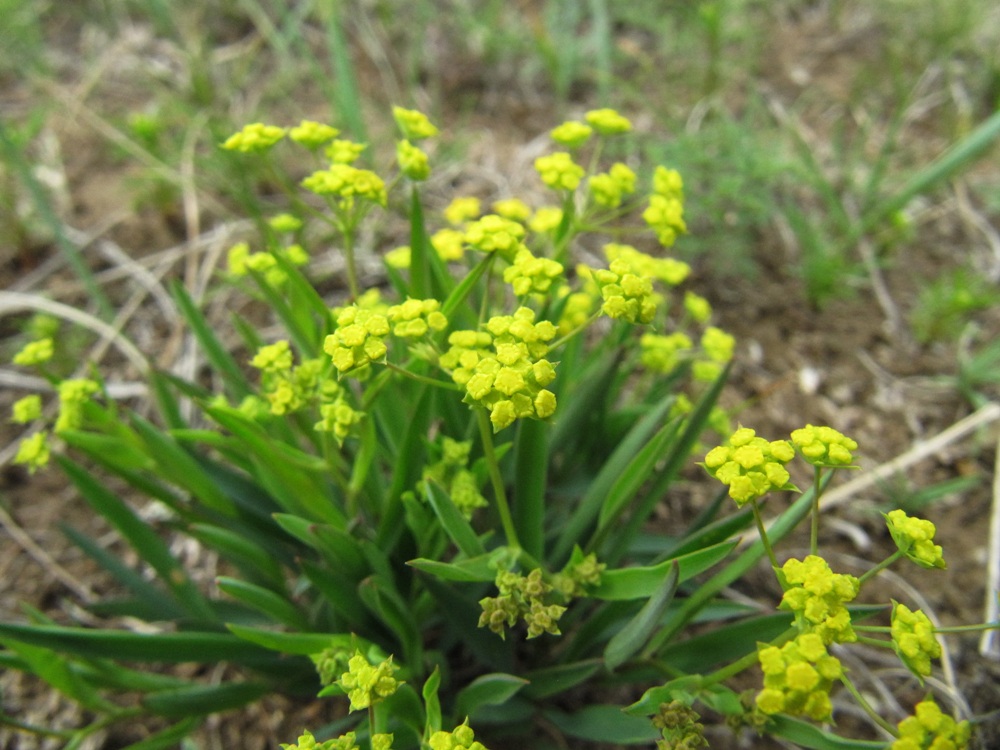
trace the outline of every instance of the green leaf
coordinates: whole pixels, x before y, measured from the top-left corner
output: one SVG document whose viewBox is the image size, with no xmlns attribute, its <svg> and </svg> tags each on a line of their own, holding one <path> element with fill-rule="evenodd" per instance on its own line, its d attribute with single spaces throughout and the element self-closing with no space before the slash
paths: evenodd
<svg viewBox="0 0 1000 750">
<path fill-rule="evenodd" d="M 485 549 L 472 527 L 454 504 L 448 494 L 437 483 L 427 480 L 424 484 L 426 496 L 446 533 L 464 555 L 469 558 L 475 558 L 485 554 Z"/>
<path fill-rule="evenodd" d="M 61 626 L 40 626 L 0 623 L 0 636 L 80 656 L 110 658 L 130 661 L 176 663 L 193 662 L 217 663 L 221 661 L 248 663 L 260 662 L 267 652 L 227 634 L 195 632 L 146 634 L 104 629 L 89 629 Z"/>
<path fill-rule="evenodd" d="M 473 716 L 480 706 L 491 705 L 502 705 L 528 684 L 528 680 L 513 675 L 501 673 L 493 673 L 480 676 L 459 691 L 456 700 L 456 708 L 458 716 Z"/>
<path fill-rule="evenodd" d="M 146 445 L 148 453 L 156 461 L 158 473 L 188 491 L 207 507 L 226 516 L 236 516 L 236 510 L 232 503 L 205 472 L 192 455 L 172 438 L 138 415 L 133 414 L 131 422 Z"/>
<path fill-rule="evenodd" d="M 188 577 L 184 570 L 173 557 L 166 545 L 149 525 L 136 516 L 119 498 L 105 488 L 83 468 L 66 457 L 56 456 L 57 462 L 91 507 L 115 527 L 136 551 L 156 572 L 182 605 L 193 615 L 206 621 L 215 621 L 215 616 L 210 606 Z"/>
<path fill-rule="evenodd" d="M 98 712 L 114 710 L 115 706 L 104 698 L 72 669 L 64 656 L 46 647 L 27 644 L 14 639 L 2 638 L 0 642 L 5 647 L 19 656 L 23 664 L 22 669 L 38 677 L 63 694 L 90 710 Z"/>
<path fill-rule="evenodd" d="M 247 576 L 258 582 L 266 582 L 268 588 L 280 594 L 285 590 L 284 574 L 281 566 L 271 553 L 254 539 L 231 529 L 209 524 L 194 524 L 187 529 L 192 536 L 206 546 L 218 551 L 226 559 L 238 567 Z"/>
<path fill-rule="evenodd" d="M 523 695 L 535 700 L 539 700 L 563 693 L 584 682 L 592 676 L 603 667 L 603 661 L 599 659 L 588 660 L 530 671 L 525 674 L 525 679 L 530 683 L 523 689 Z"/>
<path fill-rule="evenodd" d="M 408 561 L 407 564 L 419 570 L 433 575 L 443 580 L 466 582 L 490 582 L 495 580 L 497 572 L 494 555 L 491 553 L 452 563 L 447 563 L 421 558 Z"/>
<path fill-rule="evenodd" d="M 587 491 L 563 529 L 553 553 L 554 560 L 563 560 L 568 556 L 574 544 L 582 544 L 582 538 L 590 526 L 594 523 L 613 487 L 633 467 L 635 456 L 639 454 L 668 412 L 675 398 L 671 394 L 659 402 L 645 417 L 635 424 L 601 468 L 588 487 Z"/>
<path fill-rule="evenodd" d="M 659 622 L 663 613 L 672 600 L 677 589 L 679 574 L 679 565 L 676 559 L 671 562 L 666 578 L 632 620 L 610 639 L 604 651 L 604 660 L 608 670 L 613 671 L 641 649 Z"/>
<path fill-rule="evenodd" d="M 218 685 L 197 685 L 161 691 L 147 695 L 142 699 L 143 707 L 155 714 L 171 718 L 180 718 L 205 715 L 241 707 L 266 695 L 272 689 L 264 683 L 243 682 L 245 683 L 225 683 Z"/>
<path fill-rule="evenodd" d="M 238 402 L 253 392 L 240 367 L 217 338 L 205 318 L 197 308 L 180 281 L 170 283 L 170 291 L 176 302 L 182 315 L 200 344 L 213 370 L 221 376 L 228 390 L 228 394 L 234 402 Z"/>
<path fill-rule="evenodd" d="M 593 597 L 610 601 L 649 598 L 660 587 L 675 562 L 679 565 L 679 582 L 683 582 L 711 567 L 726 557 L 737 545 L 736 541 L 722 543 L 650 566 L 624 568 L 602 572 L 600 584 L 589 594 Z"/>
<path fill-rule="evenodd" d="M 722 626 L 709 632 L 670 644 L 659 652 L 659 657 L 679 671 L 690 673 L 701 673 L 709 671 L 718 664 L 732 662 L 755 650 L 758 642 L 770 642 L 782 634 L 791 626 L 793 619 L 790 614 L 778 613 L 744 619 Z"/>
<path fill-rule="evenodd" d="M 66 443 L 90 456 L 101 456 L 106 464 L 114 467 L 114 470 L 132 471 L 137 470 L 149 470 L 156 466 L 154 459 L 135 444 L 120 437 L 76 430 L 64 430 L 58 434 Z"/>
<path fill-rule="evenodd" d="M 415 620 L 411 606 L 399 595 L 391 581 L 381 576 L 373 575 L 362 581 L 358 588 L 358 593 L 365 606 L 395 635 L 403 649 L 403 659 L 410 668 L 417 672 L 422 656 L 421 629 Z"/>
<path fill-rule="evenodd" d="M 355 649 L 366 651 L 374 645 L 365 639 L 353 634 L 297 633 L 286 633 L 267 629 L 231 624 L 226 627 L 239 638 L 267 649 L 282 653 L 307 656 L 320 653 L 328 648 L 341 648 L 353 653 Z"/>
<path fill-rule="evenodd" d="M 309 626 L 308 620 L 300 610 L 285 598 L 266 588 L 233 578 L 221 576 L 216 579 L 216 583 L 223 592 L 264 614 L 276 621 L 298 630 L 308 630 Z"/>
<path fill-rule="evenodd" d="M 170 750 L 182 746 L 182 741 L 200 725 L 200 717 L 192 717 L 183 720 L 165 729 L 155 733 L 137 742 L 127 746 L 122 750 Z"/>
<path fill-rule="evenodd" d="M 787 740 L 800 747 L 812 750 L 884 750 L 887 745 L 884 741 L 855 740 L 836 736 L 804 721 L 784 715 L 779 714 L 771 717 L 766 727 L 767 734 Z"/>
<path fill-rule="evenodd" d="M 625 714 L 620 707 L 599 705 L 586 708 L 572 714 L 550 709 L 543 712 L 544 716 L 566 735 L 587 741 L 610 743 L 616 746 L 646 744 L 652 743 L 661 736 L 647 719 Z"/>
<path fill-rule="evenodd" d="M 515 459 L 512 511 L 513 520 L 521 546 L 530 555 L 536 559 L 542 559 L 545 510 L 545 497 L 549 460 L 548 437 L 549 425 L 537 419 L 523 419 L 519 421 L 514 443 Z"/>
<path fill-rule="evenodd" d="M 476 284 L 492 266 L 495 260 L 495 253 L 487 253 L 477 264 L 459 283 L 451 292 L 443 304 L 441 310 L 449 320 L 461 304 L 466 300 Z"/>
</svg>

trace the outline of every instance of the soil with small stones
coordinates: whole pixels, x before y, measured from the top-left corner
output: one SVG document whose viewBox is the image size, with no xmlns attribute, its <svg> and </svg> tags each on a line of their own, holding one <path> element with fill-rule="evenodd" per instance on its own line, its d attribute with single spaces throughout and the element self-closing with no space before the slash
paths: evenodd
<svg viewBox="0 0 1000 750">
<path fill-rule="evenodd" d="M 807 423 L 829 424 L 858 440 L 862 472 L 904 453 L 970 414 L 971 408 L 950 383 L 957 373 L 955 344 L 917 345 L 904 322 L 915 304 L 920 281 L 948 271 L 971 252 L 976 241 L 954 217 L 888 261 L 881 272 L 891 306 L 879 302 L 869 282 L 818 310 L 808 304 L 802 282 L 793 275 L 797 260 L 778 234 L 760 237 L 757 274 L 745 279 L 716 272 L 707 258 L 695 259 L 691 288 L 705 294 L 715 306 L 718 324 L 739 339 L 736 363 L 723 400 L 741 423 L 774 440 Z M 949 445 L 913 466 L 904 477 L 873 488 L 832 512 L 820 544 L 836 569 L 857 573 L 893 549 L 877 511 L 903 501 L 925 487 L 960 477 L 979 477 L 976 485 L 935 502 L 929 510 L 948 561 L 948 570 L 926 572 L 903 569 L 865 593 L 874 601 L 892 597 L 908 600 L 914 586 L 944 626 L 975 623 L 984 616 L 987 533 L 997 429 L 995 425 Z M 0 497 L 7 536 L 0 554 L 0 619 L 24 621 L 26 604 L 58 620 L 96 621 L 85 611 L 88 599 L 111 592 L 112 582 L 62 536 L 60 525 L 68 524 L 118 551 L 116 538 L 53 470 L 31 476 L 9 464 L 0 472 Z M 94 162 L 94 153 L 106 153 L 97 137 L 55 117 L 53 136 L 59 144 L 66 185 L 63 218 L 85 231 L 112 224 L 102 235 L 137 255 L 172 246 L 185 236 L 178 212 L 128 210 L 133 174 L 128 164 Z M 276 695 L 243 712 L 213 718 L 199 734 L 200 747 L 272 748 L 293 740 L 304 726 L 317 727 L 337 718 L 328 700 L 303 705 Z M 1000 747 L 1000 666 L 979 653 L 979 635 L 969 634 L 946 638 L 955 685 L 981 723 L 978 739 L 980 748 Z M 56 729 L 83 725 L 89 717 L 29 676 L 10 669 L 0 677 L 4 713 L 26 722 Z M 480 152 L 504 163 L 499 154 L 521 154 L 526 122 L 550 124 L 554 115 L 534 100 L 517 106 L 522 115 L 516 128 L 490 116 L 489 141 Z M 0 255 L 0 288 L 12 288 L 54 256 L 52 247 L 42 240 Z M 659 511 L 664 525 L 686 515 L 709 492 L 694 469 Z M 774 606 L 779 596 L 769 570 L 761 566 L 732 592 Z M 141 739 L 157 726 L 152 722 L 97 732 L 87 747 L 112 749 Z M 905 707 L 925 692 L 887 662 L 879 667 Z M 55 747 L 59 744 L 0 728 L 0 746 L 14 748 Z M 710 728 L 713 747 L 763 747 L 759 739 Z M 63 302 L 83 304 L 85 296 L 62 293 L 74 283 L 68 271 L 49 276 Z M 783 76 L 796 65 L 775 55 L 775 84 L 792 86 Z M 981 330 L 1000 332 L 1000 310 L 979 316 Z M 21 431 L 5 422 L 0 426 L 0 448 L 20 438 Z M 802 555 L 805 541 L 795 537 L 778 548 L 782 555 Z M 23 392 L 7 387 L 0 394 L 1 413 Z M 0 323 L 0 340 L 15 336 L 17 320 Z M 851 47 L 829 51 L 833 58 L 849 66 Z M 26 94 L 15 86 L 2 95 L 11 102 Z M 128 283 L 117 286 L 118 303 L 127 299 Z M 194 554 L 179 539 L 174 548 L 178 555 Z M 121 362 L 122 379 L 136 376 Z M 146 350 L 155 355 L 160 343 L 151 341 Z M 200 576 L 208 583 L 213 575 L 210 568 Z"/>
</svg>

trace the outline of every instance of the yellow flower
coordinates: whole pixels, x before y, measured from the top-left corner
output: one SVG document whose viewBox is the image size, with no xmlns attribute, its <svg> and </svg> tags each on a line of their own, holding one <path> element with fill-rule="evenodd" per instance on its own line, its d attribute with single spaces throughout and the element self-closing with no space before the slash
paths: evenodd
<svg viewBox="0 0 1000 750">
<path fill-rule="evenodd" d="M 893 647 L 899 657 L 906 667 L 920 679 L 931 674 L 931 660 L 941 657 L 942 649 L 936 638 L 933 625 L 928 617 L 920 610 L 912 611 L 904 605 L 893 600 L 893 607 L 891 621 L 891 631 Z"/>
<path fill-rule="evenodd" d="M 507 219 L 495 214 L 489 214 L 476 221 L 469 224 L 465 232 L 465 241 L 470 245 L 484 252 L 498 252 L 506 258 L 512 260 L 516 254 L 526 233 L 525 229 L 520 223 Z"/>
<path fill-rule="evenodd" d="M 544 184 L 554 189 L 571 191 L 577 188 L 585 173 L 584 168 L 575 163 L 568 152 L 557 152 L 550 155 L 538 157 L 533 163 Z"/>
<path fill-rule="evenodd" d="M 337 137 L 339 131 L 331 126 L 313 121 L 302 120 L 300 124 L 289 131 L 289 138 L 293 141 L 314 150 Z"/>
<path fill-rule="evenodd" d="M 54 354 L 54 343 L 53 339 L 48 337 L 27 343 L 13 358 L 13 363 L 17 365 L 26 366 L 35 366 L 50 361 Z"/>
<path fill-rule="evenodd" d="M 729 487 L 729 495 L 741 507 L 747 502 L 761 497 L 774 489 L 796 489 L 789 481 L 789 475 L 784 466 L 795 456 L 793 447 L 786 441 L 771 441 L 757 437 L 754 430 L 741 427 L 732 434 L 727 445 L 716 446 L 706 455 L 703 464 L 709 474 Z"/>
<path fill-rule="evenodd" d="M 359 651 L 348 661 L 348 671 L 341 675 L 339 683 L 350 698 L 350 711 L 362 710 L 394 694 L 403 682 L 395 679 L 394 672 L 398 669 L 392 664 L 392 656 L 376 665 L 371 664 Z"/>
<path fill-rule="evenodd" d="M 632 129 L 632 125 L 630 121 L 615 110 L 607 108 L 590 111 L 586 113 L 585 118 L 588 124 L 592 126 L 600 135 L 614 135 L 628 132 Z"/>
<path fill-rule="evenodd" d="M 550 136 L 555 142 L 564 147 L 574 149 L 583 145 L 591 136 L 593 132 L 593 127 L 578 121 L 567 121 L 550 131 Z"/>
<path fill-rule="evenodd" d="M 410 179 L 416 181 L 426 180 L 430 174 L 430 168 L 428 156 L 423 150 L 406 140 L 400 140 L 397 145 L 397 158 L 402 172 Z"/>
<path fill-rule="evenodd" d="M 526 222 L 531 215 L 531 210 L 529 206 L 519 199 L 515 198 L 508 198 L 510 199 L 499 200 L 493 203 L 491 207 L 495 213 L 507 219 L 520 222 Z"/>
<path fill-rule="evenodd" d="M 343 164 L 350 165 L 354 163 L 367 146 L 364 144 L 357 143 L 349 140 L 334 140 L 325 150 L 325 154 L 330 161 L 335 164 Z"/>
<path fill-rule="evenodd" d="M 899 549 L 909 559 L 924 568 L 947 568 L 943 558 L 942 547 L 933 543 L 933 538 L 936 531 L 935 525 L 927 520 L 907 516 L 903 510 L 897 509 L 884 514 L 890 534 Z"/>
<path fill-rule="evenodd" d="M 12 406 L 12 421 L 19 424 L 26 424 L 42 417 L 42 406 L 41 397 L 37 394 L 31 394 L 20 399 L 14 402 Z"/>
<path fill-rule="evenodd" d="M 299 218 L 291 214 L 286 213 L 282 213 L 271 218 L 268 223 L 271 228 L 275 231 L 289 233 L 295 232 L 302 228 L 303 224 Z"/>
<path fill-rule="evenodd" d="M 556 261 L 546 258 L 535 257 L 527 248 L 522 246 L 515 256 L 513 264 L 504 270 L 503 278 L 505 282 L 511 284 L 516 295 L 522 297 L 532 293 L 539 294 L 545 294 L 551 289 L 553 282 L 563 273 L 563 266 Z"/>
<path fill-rule="evenodd" d="M 766 714 L 785 713 L 795 716 L 803 716 L 819 721 L 828 720 L 832 713 L 832 705 L 829 698 L 829 692 L 834 681 L 840 678 L 842 669 L 839 659 L 828 654 L 821 638 L 813 633 L 806 633 L 780 647 L 762 645 L 758 646 L 758 656 L 764 675 L 763 690 L 756 696 L 757 707 Z"/>
<path fill-rule="evenodd" d="M 966 750 L 972 732 L 968 721 L 957 722 L 951 716 L 945 715 L 932 699 L 928 699 L 916 705 L 914 715 L 904 719 L 898 724 L 899 738 L 891 745 L 890 750 Z"/>
<path fill-rule="evenodd" d="M 814 426 L 810 424 L 805 427 L 791 432 L 791 439 L 793 444 L 808 462 L 816 466 L 825 467 L 837 467 L 850 465 L 853 459 L 851 451 L 856 450 L 859 445 L 855 441 L 832 428 L 824 426 Z"/>
<path fill-rule="evenodd" d="M 430 239 L 431 243 L 441 260 L 448 262 L 459 261 L 464 257 L 465 245 L 465 234 L 457 229 L 444 228 L 434 233 Z"/>
<path fill-rule="evenodd" d="M 331 356 L 334 365 L 341 374 L 363 367 L 373 362 L 383 360 L 387 352 L 383 338 L 391 332 L 387 316 L 353 305 L 343 309 L 337 316 L 337 327 L 333 334 L 327 336 L 324 343 L 324 351 Z"/>
<path fill-rule="evenodd" d="M 50 451 L 47 432 L 39 431 L 22 440 L 13 461 L 16 464 L 23 464 L 28 467 L 29 473 L 33 474 L 48 463 L 50 456 Z"/>
<path fill-rule="evenodd" d="M 387 317 L 391 324 L 393 334 L 405 338 L 418 338 L 432 331 L 440 331 L 447 327 L 448 320 L 440 311 L 440 302 L 435 299 L 428 299 L 420 300 L 409 298 L 405 302 L 390 307 L 387 312 Z"/>
<path fill-rule="evenodd" d="M 222 145 L 223 149 L 239 151 L 245 153 L 263 153 L 271 148 L 284 137 L 286 130 L 280 127 L 258 123 L 253 123 L 245 126 L 238 132 L 229 137 Z"/>
<path fill-rule="evenodd" d="M 445 219 L 452 225 L 457 226 L 469 220 L 477 218 L 481 212 L 481 208 L 479 199 L 474 197 L 455 197 L 445 209 L 443 213 Z"/>
<path fill-rule="evenodd" d="M 535 211 L 528 223 L 529 228 L 534 232 L 541 234 L 551 232 L 558 228 L 562 221 L 563 215 L 562 209 L 552 206 L 543 206 Z"/>
<path fill-rule="evenodd" d="M 432 124 L 426 115 L 416 110 L 410 110 L 394 106 L 392 111 L 398 126 L 407 140 L 419 140 L 435 136 L 439 133 L 438 128 Z"/>
<path fill-rule="evenodd" d="M 824 559 L 815 555 L 809 555 L 804 560 L 790 559 L 782 566 L 779 576 L 785 589 L 780 608 L 793 612 L 801 632 L 814 632 L 821 637 L 825 644 L 855 642 L 857 637 L 851 625 L 849 612 L 844 605 L 855 598 L 860 587 L 859 578 L 845 574 L 834 574 Z"/>
</svg>

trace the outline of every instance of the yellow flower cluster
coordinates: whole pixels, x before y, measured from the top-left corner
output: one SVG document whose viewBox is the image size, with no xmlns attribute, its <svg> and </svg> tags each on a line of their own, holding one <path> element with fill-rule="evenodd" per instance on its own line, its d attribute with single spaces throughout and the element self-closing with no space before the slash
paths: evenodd
<svg viewBox="0 0 1000 750">
<path fill-rule="evenodd" d="M 683 282 L 689 276 L 691 268 L 688 264 L 674 258 L 656 258 L 640 251 L 630 245 L 610 243 L 604 246 L 604 252 L 609 261 L 624 260 L 632 267 L 635 273 L 661 282 L 669 286 L 675 286 Z"/>
<path fill-rule="evenodd" d="M 632 127 L 632 122 L 613 109 L 604 108 L 602 109 L 592 110 L 586 113 L 585 118 L 586 122 L 596 130 L 598 134 L 607 136 L 621 134 L 631 131 Z"/>
<path fill-rule="evenodd" d="M 555 379 L 555 367 L 545 358 L 547 344 L 556 334 L 556 327 L 548 321 L 534 322 L 534 311 L 521 306 L 512 316 L 495 316 L 486 323 L 486 331 L 456 331 L 449 336 L 450 349 L 440 358 L 440 365 L 451 372 L 453 381 L 467 390 L 466 400 L 479 404 L 490 410 L 490 417 L 495 432 L 503 429 L 519 418 L 529 417 L 543 419 L 555 412 L 556 396 L 544 388 Z"/>
<path fill-rule="evenodd" d="M 593 128 L 587 124 L 577 121 L 566 121 L 550 131 L 550 136 L 555 142 L 564 147 L 572 149 L 578 148 L 588 141 L 593 133 Z"/>
<path fill-rule="evenodd" d="M 383 340 L 390 332 L 389 321 L 385 315 L 359 306 L 355 304 L 342 309 L 336 317 L 337 329 L 324 340 L 324 351 L 332 358 L 334 365 L 341 374 L 363 367 L 373 362 L 382 360 L 386 356 L 387 348 Z"/>
<path fill-rule="evenodd" d="M 642 365 L 650 371 L 666 374 L 672 372 L 680 363 L 684 354 L 692 350 L 693 344 L 690 338 L 681 331 L 665 335 L 645 333 L 640 338 L 641 355 L 640 360 Z"/>
<path fill-rule="evenodd" d="M 427 153 L 407 140 L 402 140 L 397 143 L 397 159 L 401 170 L 404 175 L 414 181 L 424 181 L 430 176 L 430 165 Z"/>
<path fill-rule="evenodd" d="M 693 292 L 686 291 L 683 302 L 686 313 L 697 323 L 703 323 L 707 321 L 712 313 L 712 308 L 708 300 Z"/>
<path fill-rule="evenodd" d="M 791 433 L 791 441 L 796 448 L 809 463 L 821 467 L 841 467 L 850 465 L 853 459 L 851 451 L 856 450 L 858 446 L 857 442 L 834 429 L 826 426 L 816 426 L 809 424 L 803 428 L 797 429 Z"/>
<path fill-rule="evenodd" d="M 695 362 L 692 369 L 693 378 L 702 382 L 713 382 L 719 377 L 725 364 L 731 360 L 735 346 L 735 338 L 731 335 L 714 326 L 710 326 L 704 332 L 701 338 L 700 343 L 704 358 Z"/>
<path fill-rule="evenodd" d="M 585 173 L 584 168 L 574 162 L 569 152 L 556 152 L 552 154 L 539 157 L 535 160 L 534 165 L 544 184 L 556 190 L 573 191 L 578 187 Z"/>
<path fill-rule="evenodd" d="M 541 569 L 534 569 L 526 576 L 500 569 L 495 582 L 499 592 L 499 597 L 486 597 L 480 600 L 482 611 L 478 626 L 487 628 L 501 636 L 505 637 L 505 628 L 514 626 L 520 618 L 528 625 L 528 639 L 537 637 L 544 633 L 559 635 L 558 621 L 567 608 L 556 604 L 546 604 L 546 598 L 553 590 L 553 586 L 543 580 Z"/>
<path fill-rule="evenodd" d="M 288 134 L 291 140 L 310 149 L 317 149 L 321 146 L 331 141 L 339 135 L 339 131 L 331 126 L 314 121 L 302 120 L 298 126 L 292 128 Z"/>
<path fill-rule="evenodd" d="M 518 297 L 523 297 L 529 294 L 546 294 L 552 287 L 553 283 L 563 273 L 563 266 L 558 262 L 548 258 L 540 258 L 533 255 L 526 247 L 522 246 L 515 255 L 513 264 L 504 270 L 503 278 L 505 282 L 511 284 L 514 292 Z"/>
<path fill-rule="evenodd" d="M 795 489 L 789 482 L 789 475 L 784 466 L 794 457 L 794 450 L 788 441 L 770 441 L 757 437 L 754 430 L 741 427 L 734 432 L 726 445 L 714 447 L 705 457 L 704 465 L 709 474 L 729 487 L 729 495 L 739 506 L 761 497 L 773 489 Z"/>
<path fill-rule="evenodd" d="M 460 261 L 464 257 L 465 247 L 465 234 L 459 230 L 448 228 L 444 228 L 434 233 L 430 238 L 431 245 L 435 250 L 442 261 L 449 262 Z"/>
<path fill-rule="evenodd" d="M 408 140 L 419 140 L 436 136 L 439 132 L 438 128 L 432 124 L 426 115 L 417 110 L 412 110 L 394 106 L 393 115 L 400 129 Z"/>
<path fill-rule="evenodd" d="M 954 718 L 943 713 L 932 699 L 928 699 L 916 705 L 914 714 L 902 720 L 897 726 L 900 736 L 891 745 L 890 750 L 966 750 L 971 736 L 969 721 L 956 722 Z"/>
<path fill-rule="evenodd" d="M 335 197 L 350 205 L 355 198 L 365 199 L 384 207 L 387 202 L 387 192 L 383 180 L 372 171 L 357 168 L 349 164 L 333 163 L 328 169 L 316 171 L 301 181 L 302 186 L 318 195 Z"/>
<path fill-rule="evenodd" d="M 614 164 L 608 172 L 596 174 L 589 178 L 588 185 L 589 193 L 596 204 L 609 208 L 616 208 L 620 206 L 624 197 L 630 195 L 635 192 L 636 174 L 626 165 L 620 162 Z"/>
<path fill-rule="evenodd" d="M 79 428 L 83 422 L 83 409 L 90 397 L 100 391 L 100 387 L 97 382 L 87 379 L 70 379 L 60 382 L 57 389 L 60 406 L 60 411 L 53 429 L 55 433 Z"/>
<path fill-rule="evenodd" d="M 314 736 L 307 730 L 303 730 L 303 733 L 295 744 L 285 743 L 280 744 L 283 750 L 360 750 L 356 742 L 356 734 L 353 732 L 349 732 L 337 738 L 328 740 L 321 742 L 317 742 Z"/>
<path fill-rule="evenodd" d="M 285 136 L 286 130 L 281 127 L 259 123 L 253 123 L 245 126 L 238 132 L 232 135 L 222 144 L 222 148 L 247 153 L 261 153 L 270 149 Z"/>
<path fill-rule="evenodd" d="M 447 490 L 453 503 L 467 519 L 471 519 L 474 509 L 487 506 L 487 502 L 481 493 L 476 475 L 467 468 L 472 441 L 457 441 L 444 436 L 442 443 L 442 455 L 440 460 L 426 467 L 423 473 L 423 480 L 434 480 Z"/>
<path fill-rule="evenodd" d="M 320 405 L 320 420 L 313 427 L 318 431 L 332 433 L 341 446 L 354 425 L 358 424 L 365 417 L 364 413 L 353 408 L 348 402 L 341 391 L 334 401 Z"/>
<path fill-rule="evenodd" d="M 351 165 L 358 159 L 367 145 L 348 140 L 335 140 L 323 151 L 331 163 Z"/>
<path fill-rule="evenodd" d="M 303 225 L 302 221 L 297 217 L 291 214 L 283 213 L 275 216 L 268 220 L 268 224 L 274 231 L 284 233 L 294 233 L 301 229 Z"/>
<path fill-rule="evenodd" d="M 351 711 L 362 710 L 394 694 L 403 682 L 393 677 L 397 668 L 392 662 L 392 656 L 376 665 L 371 664 L 366 657 L 357 651 L 348 661 L 348 671 L 342 674 L 338 682 L 349 698 Z"/>
<path fill-rule="evenodd" d="M 469 224 L 465 231 L 465 242 L 482 252 L 499 252 L 505 259 L 512 260 L 522 245 L 522 241 L 526 234 L 524 226 L 517 222 L 500 216 L 496 214 L 489 214 Z"/>
<path fill-rule="evenodd" d="M 234 276 L 245 276 L 252 272 L 262 275 L 265 282 L 272 287 L 279 287 L 284 284 L 287 279 L 287 273 L 279 264 L 274 255 L 279 255 L 295 266 L 305 266 L 309 261 L 308 254 L 301 245 L 293 244 L 283 248 L 278 248 L 273 251 L 251 252 L 248 243 L 240 242 L 230 248 L 227 254 L 227 264 L 229 272 Z"/>
<path fill-rule="evenodd" d="M 21 424 L 27 424 L 42 417 L 42 404 L 40 395 L 36 394 L 31 394 L 15 401 L 12 407 L 12 415 L 11 419 L 14 423 Z"/>
<path fill-rule="evenodd" d="M 13 460 L 14 464 L 26 465 L 29 473 L 33 474 L 48 463 L 50 458 L 50 449 L 48 439 L 48 433 L 44 431 L 39 431 L 22 440 L 19 445 L 18 450 Z"/>
<path fill-rule="evenodd" d="M 597 269 L 592 272 L 593 278 L 598 285 L 603 299 L 602 312 L 612 318 L 624 320 L 634 324 L 648 324 L 653 320 L 657 307 L 651 279 L 637 271 L 626 259 L 620 257 L 611 261 L 608 269 Z"/>
<path fill-rule="evenodd" d="M 481 212 L 481 205 L 479 199 L 474 197 L 455 197 L 443 211 L 443 216 L 448 222 L 454 226 L 458 226 L 467 221 L 477 218 Z"/>
<path fill-rule="evenodd" d="M 563 218 L 563 212 L 561 208 L 553 206 L 544 206 L 537 209 L 530 219 L 528 223 L 529 228 L 536 233 L 543 234 L 555 231 L 561 223 Z"/>
<path fill-rule="evenodd" d="M 392 326 L 392 334 L 404 338 L 419 338 L 431 331 L 440 331 L 447 327 L 448 321 L 444 314 L 440 312 L 440 302 L 435 299 L 425 299 L 421 300 L 408 298 L 405 302 L 389 307 L 386 313 L 388 319 Z"/>
<path fill-rule="evenodd" d="M 493 212 L 504 218 L 523 223 L 527 221 L 531 215 L 531 210 L 529 206 L 521 200 L 516 198 L 510 198 L 508 199 L 498 200 L 491 205 Z"/>
<path fill-rule="evenodd" d="M 483 744 L 475 739 L 474 731 L 468 725 L 467 720 L 450 732 L 441 730 L 433 733 L 427 740 L 431 750 L 488 750 Z"/>
<path fill-rule="evenodd" d="M 833 573 L 825 559 L 815 555 L 809 555 L 804 560 L 790 559 L 782 566 L 779 576 L 785 590 L 780 608 L 794 613 L 797 624 L 801 632 L 811 632 L 817 634 L 825 644 L 852 642 L 858 640 L 852 626 L 849 612 L 844 605 L 855 598 L 860 588 L 859 579 L 850 575 Z"/>
<path fill-rule="evenodd" d="M 905 666 L 919 678 L 931 675 L 931 660 L 941 657 L 942 647 L 935 637 L 933 625 L 928 617 L 920 610 L 912 611 L 904 605 L 894 600 L 890 628 L 894 649 Z"/>
<path fill-rule="evenodd" d="M 29 342 L 18 352 L 13 357 L 12 362 L 17 365 L 24 366 L 36 366 L 48 362 L 54 356 L 54 342 L 52 338 L 46 337 L 38 340 Z"/>
<path fill-rule="evenodd" d="M 564 569 L 553 577 L 553 587 L 569 598 L 577 598 L 586 596 L 589 590 L 599 585 L 607 564 L 599 562 L 595 553 L 584 555 L 579 550 L 574 552 L 574 556 L 566 565 Z"/>
<path fill-rule="evenodd" d="M 647 209 L 643 212 L 643 219 L 657 234 L 659 242 L 666 248 L 673 245 L 678 235 L 687 232 L 686 224 L 683 217 L 683 182 L 679 172 L 659 166 L 654 173 L 653 190 Z"/>
<path fill-rule="evenodd" d="M 756 696 L 756 704 L 761 711 L 769 715 L 780 713 L 806 717 L 819 721 L 829 720 L 833 709 L 828 695 L 834 681 L 842 676 L 842 666 L 837 658 L 828 654 L 822 639 L 816 633 L 805 633 L 781 647 L 769 646 L 758 649 L 758 656 L 764 675 L 764 689 Z"/>
<path fill-rule="evenodd" d="M 946 568 L 942 547 L 933 543 L 936 527 L 931 521 L 908 516 L 902 509 L 896 509 L 885 515 L 889 532 L 898 548 L 909 559 L 924 568 Z"/>
</svg>

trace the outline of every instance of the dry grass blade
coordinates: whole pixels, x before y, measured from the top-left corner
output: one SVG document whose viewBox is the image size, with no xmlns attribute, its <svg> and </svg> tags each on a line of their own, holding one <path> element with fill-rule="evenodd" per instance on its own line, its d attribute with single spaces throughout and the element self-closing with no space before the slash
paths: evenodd
<svg viewBox="0 0 1000 750">
<path fill-rule="evenodd" d="M 1000 619 L 1000 438 L 998 438 L 995 461 L 992 504 L 991 508 L 987 562 L 986 600 L 984 622 L 995 623 Z M 996 629 L 984 631 L 980 644 L 979 650 L 981 654 L 995 660 L 1000 660 L 1000 638 Z"/>
</svg>

